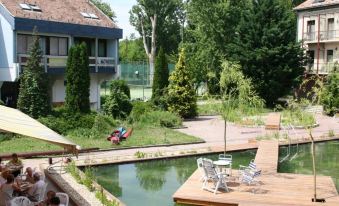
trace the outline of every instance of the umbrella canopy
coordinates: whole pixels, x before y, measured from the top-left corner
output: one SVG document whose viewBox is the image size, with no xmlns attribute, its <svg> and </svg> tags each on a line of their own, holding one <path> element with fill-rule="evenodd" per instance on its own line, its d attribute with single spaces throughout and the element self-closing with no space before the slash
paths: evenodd
<svg viewBox="0 0 339 206">
<path fill-rule="evenodd" d="M 6 132 L 15 133 L 27 136 L 45 141 L 54 144 L 58 145 L 75 154 L 80 147 L 74 143 L 50 129 L 36 120 L 18 110 L 4 106 L 0 106 L 0 130 Z"/>
</svg>

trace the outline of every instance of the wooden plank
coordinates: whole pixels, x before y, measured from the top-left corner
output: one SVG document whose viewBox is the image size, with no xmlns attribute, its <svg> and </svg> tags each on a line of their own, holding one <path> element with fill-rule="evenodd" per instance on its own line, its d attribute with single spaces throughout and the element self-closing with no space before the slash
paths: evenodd
<svg viewBox="0 0 339 206">
<path fill-rule="evenodd" d="M 277 173 L 278 165 L 279 148 L 279 144 L 278 141 L 274 140 L 269 140 L 267 141 L 260 141 L 259 144 L 255 159 L 255 163 L 256 163 L 258 168 L 261 169 L 263 174 Z"/>
<path fill-rule="evenodd" d="M 280 128 L 281 114 L 279 113 L 270 113 L 267 117 L 265 127 L 265 129 L 274 130 L 279 130 Z"/>
</svg>

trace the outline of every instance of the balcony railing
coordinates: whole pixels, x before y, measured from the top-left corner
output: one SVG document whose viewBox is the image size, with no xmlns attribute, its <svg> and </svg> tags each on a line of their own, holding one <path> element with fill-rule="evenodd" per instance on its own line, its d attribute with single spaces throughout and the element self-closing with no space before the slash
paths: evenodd
<svg viewBox="0 0 339 206">
<path fill-rule="evenodd" d="M 328 74 L 333 72 L 338 69 L 335 64 L 336 63 L 330 62 L 332 63 L 319 63 L 319 65 L 318 67 L 316 63 L 314 64 L 309 64 L 306 69 L 307 69 L 307 72 L 313 74 Z"/>
<path fill-rule="evenodd" d="M 339 32 L 336 31 L 338 30 L 326 30 L 328 31 L 312 32 L 307 32 L 303 34 L 303 40 L 307 42 L 318 41 L 318 35 L 319 37 L 319 41 L 327 41 L 334 40 L 338 39 L 339 41 L 339 37 L 337 35 Z"/>
<path fill-rule="evenodd" d="M 67 64 L 67 60 L 68 56 L 59 56 L 43 55 L 43 56 L 41 60 L 41 66 L 45 67 L 47 73 L 47 69 L 60 68 L 65 68 Z M 103 68 L 108 67 L 106 68 L 111 68 L 115 67 L 115 59 L 112 57 L 97 57 L 99 58 L 93 57 L 89 57 L 89 66 L 92 68 Z M 18 54 L 18 64 L 21 66 L 26 66 L 29 55 L 25 54 Z"/>
</svg>

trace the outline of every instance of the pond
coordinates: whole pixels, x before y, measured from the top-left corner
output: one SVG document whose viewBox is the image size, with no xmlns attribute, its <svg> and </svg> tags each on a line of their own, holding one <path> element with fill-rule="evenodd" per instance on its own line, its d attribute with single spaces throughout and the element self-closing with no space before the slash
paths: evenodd
<svg viewBox="0 0 339 206">
<path fill-rule="evenodd" d="M 339 141 L 332 141 L 328 142 L 318 143 L 315 145 L 316 151 L 316 164 L 317 174 L 320 175 L 331 176 L 336 185 L 337 191 L 339 191 Z M 311 144 L 305 144 L 297 146 L 291 146 L 290 155 L 286 160 L 279 164 L 279 168 L 278 171 L 286 173 L 313 174 L 312 163 L 311 148 Z M 282 159 L 287 156 L 287 147 L 281 147 L 280 150 L 279 158 Z"/>
<path fill-rule="evenodd" d="M 151 161 L 128 164 L 104 166 L 100 166 L 95 168 L 97 180 L 103 187 L 117 197 L 128 206 L 140 205 L 157 206 L 174 206 L 172 196 L 176 191 L 191 175 L 197 168 L 196 160 L 202 156 L 196 156 L 194 157 L 189 157 Z M 251 159 L 254 159 L 256 150 L 251 150 L 247 151 L 229 153 L 233 155 L 233 168 L 237 168 L 239 164 L 247 165 Z M 206 155 L 202 157 L 218 160 L 218 155 Z"/>
</svg>

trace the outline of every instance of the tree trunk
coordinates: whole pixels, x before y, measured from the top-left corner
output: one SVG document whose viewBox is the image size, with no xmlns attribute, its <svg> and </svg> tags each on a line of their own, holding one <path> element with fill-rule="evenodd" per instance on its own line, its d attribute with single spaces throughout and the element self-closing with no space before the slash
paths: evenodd
<svg viewBox="0 0 339 206">
<path fill-rule="evenodd" d="M 150 75 L 149 73 L 150 79 L 150 83 L 151 87 L 153 85 L 154 69 L 154 62 L 156 54 L 156 30 L 157 20 L 157 16 L 155 13 L 154 16 L 150 18 L 152 26 L 152 30 L 151 45 L 151 52 L 149 56 L 150 70 Z"/>
<path fill-rule="evenodd" d="M 226 155 L 226 143 L 227 137 L 226 139 L 227 135 L 226 137 L 227 127 L 227 122 L 225 117 L 224 124 L 224 155 Z"/>
</svg>

